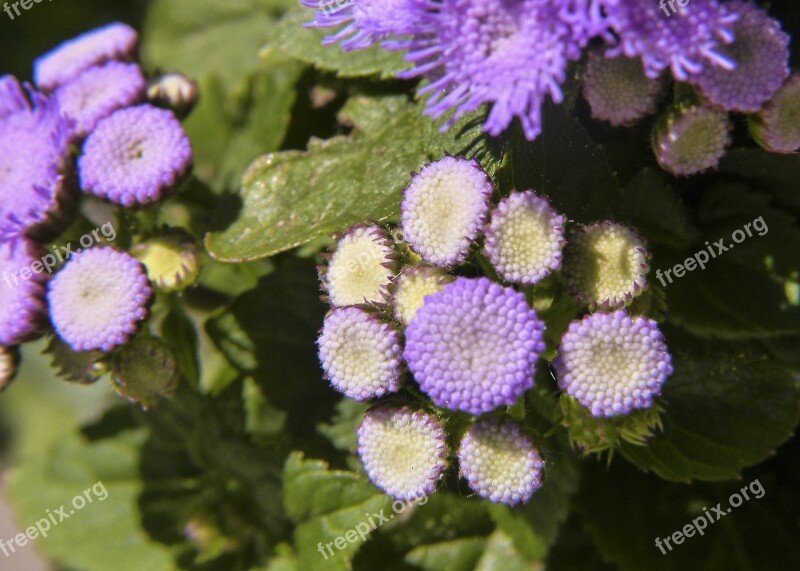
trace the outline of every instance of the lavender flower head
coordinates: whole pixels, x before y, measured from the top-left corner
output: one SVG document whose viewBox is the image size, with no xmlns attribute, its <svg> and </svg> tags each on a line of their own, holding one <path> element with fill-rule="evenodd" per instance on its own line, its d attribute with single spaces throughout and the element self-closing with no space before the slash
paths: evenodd
<svg viewBox="0 0 800 571">
<path fill-rule="evenodd" d="M 671 357 L 655 321 L 639 316 L 632 317 L 621 310 L 611 313 L 594 313 L 571 323 L 561 342 L 559 356 L 554 362 L 559 387 L 591 411 L 594 417 L 607 417 L 629 413 L 636 409 L 644 409 L 652 406 L 654 397 L 660 394 L 663 383 L 672 372 Z"/>
<path fill-rule="evenodd" d="M 665 170 L 677 176 L 686 176 L 696 174 L 717 166 L 731 140 L 730 134 L 731 124 L 726 112 L 709 106 L 699 105 L 669 109 L 656 125 L 653 132 L 652 145 L 658 163 Z"/>
<path fill-rule="evenodd" d="M 408 501 L 420 498 L 434 492 L 446 466 L 447 447 L 445 431 L 435 417 L 422 411 L 415 411 L 406 406 L 400 408 L 389 405 L 382 405 L 368 411 L 362 423 L 357 429 L 358 441 L 358 454 L 371 481 L 393 498 Z"/>
<path fill-rule="evenodd" d="M 47 296 L 52 323 L 60 337 L 76 351 L 104 350 L 109 351 L 128 342 L 136 332 L 140 323 L 148 314 L 147 306 L 152 294 L 143 266 L 132 256 L 109 247 L 100 247 L 76 252 L 49 283 Z"/>
<path fill-rule="evenodd" d="M 488 258 L 502 279 L 512 283 L 534 284 L 561 266 L 565 218 L 554 210 L 546 199 L 538 196 L 532 191 L 513 192 L 509 197 L 502 199 L 492 213 L 491 221 L 486 230 L 485 252 Z"/>
<path fill-rule="evenodd" d="M 112 60 L 129 60 L 134 57 L 138 47 L 138 34 L 132 27 L 121 23 L 113 23 L 85 33 L 63 43 L 37 59 L 34 64 L 34 76 L 36 85 L 43 90 L 50 91 L 72 79 L 88 68 Z"/>
<path fill-rule="evenodd" d="M 97 196 L 128 207 L 150 203 L 159 200 L 179 183 L 192 167 L 193 155 L 191 144 L 183 128 L 172 112 L 146 104 L 119 110 L 101 121 L 87 139 L 79 162 L 80 180 L 82 189 Z"/>
<path fill-rule="evenodd" d="M 75 124 L 74 132 L 77 137 L 82 138 L 89 134 L 100 120 L 110 115 L 116 110 L 138 103 L 144 96 L 146 88 L 146 81 L 139 65 L 112 61 L 103 65 L 90 68 L 57 89 L 54 95 L 64 115 L 73 120 Z"/>
<path fill-rule="evenodd" d="M 794 73 L 763 108 L 761 112 L 748 117 L 748 122 L 752 136 L 760 145 L 771 152 L 784 153 L 791 153 L 800 148 L 800 73 Z"/>
<path fill-rule="evenodd" d="M 541 479 L 544 463 L 539 452 L 517 422 L 511 421 L 502 421 L 496 418 L 480 419 L 472 425 L 462 440 L 458 452 L 460 475 L 466 479 L 470 487 L 481 497 L 488 498 L 491 502 L 512 505 L 527 502 L 535 491 L 541 487 Z"/>
<path fill-rule="evenodd" d="M 770 99 L 789 75 L 789 36 L 781 30 L 780 23 L 769 17 L 767 13 L 750 2 L 733 1 L 724 6 L 738 15 L 738 19 L 733 25 L 735 40 L 731 45 L 720 48 L 720 53 L 737 64 L 734 70 L 728 70 L 717 67 L 707 67 L 701 72 L 692 76 L 691 81 L 708 101 L 725 109 L 746 112 L 757 112 L 765 102 Z"/>
<path fill-rule="evenodd" d="M 536 362 L 545 345 L 543 338 L 544 324 L 527 302 L 523 294 L 495 283 L 486 278 L 472 279 L 462 277 L 449 284 L 440 292 L 428 297 L 406 329 L 406 346 L 404 357 L 420 388 L 431 397 L 437 406 L 466 411 L 476 415 L 488 412 L 498 406 L 513 404 L 533 383 Z"/>
<path fill-rule="evenodd" d="M 421 264 L 404 267 L 393 281 L 393 290 L 390 300 L 391 305 L 394 310 L 395 320 L 404 325 L 408 325 L 418 311 L 424 304 L 426 297 L 440 291 L 453 279 L 441 269 Z"/>
<path fill-rule="evenodd" d="M 61 216 L 68 197 L 65 181 L 71 169 L 70 139 L 70 124 L 62 115 L 53 101 L 32 91 L 29 100 L 9 79 L 4 96 L 0 96 L 0 107 L 6 115 L 0 122 L 0 193 L 3 199 L 0 203 L 0 237 L 8 238 L 26 233 L 34 234 Z"/>
<path fill-rule="evenodd" d="M 0 120 L 13 113 L 29 109 L 30 103 L 26 89 L 20 84 L 16 77 L 10 75 L 0 76 Z"/>
<path fill-rule="evenodd" d="M 401 208 L 402 229 L 408 242 L 427 262 L 440 267 L 449 267 L 461 263 L 467 256 L 470 246 L 483 228 L 489 208 L 489 201 L 493 188 L 492 183 L 477 162 L 457 157 L 447 156 L 424 167 L 412 180 L 405 192 Z"/>
<path fill-rule="evenodd" d="M 40 260 L 44 252 L 34 243 L 24 238 L 0 242 L 0 306 L 0 345 L 9 346 L 30 340 L 36 337 L 46 322 L 46 307 L 44 301 L 46 279 L 50 275 L 43 272 Z"/>
<path fill-rule="evenodd" d="M 392 325 L 382 322 L 376 317 L 357 307 L 336 308 L 326 317 L 318 342 L 320 359 L 322 367 L 334 388 L 354 400 L 363 401 L 399 390 L 402 372 L 402 347 L 399 333 Z"/>
<path fill-rule="evenodd" d="M 667 6 L 656 1 L 644 0 L 606 0 L 604 4 L 607 23 L 616 36 L 617 43 L 610 48 L 608 55 L 612 57 L 623 54 L 628 57 L 640 56 L 648 77 L 657 78 L 665 68 L 670 68 L 674 77 L 682 82 L 708 66 L 731 70 L 736 64 L 721 51 L 720 47 L 733 41 L 733 25 L 738 15 L 716 0 L 692 0 L 685 6 L 677 5 L 677 13 L 671 15 Z"/>
<path fill-rule="evenodd" d="M 516 117 L 520 120 L 526 137 L 532 141 L 541 131 L 541 105 L 548 94 L 556 104 L 564 100 L 560 85 L 566 79 L 567 60 L 579 58 L 581 41 L 573 39 L 571 25 L 562 19 L 565 12 L 557 3 L 541 0 L 443 0 L 439 2 L 421 2 L 415 9 L 418 28 L 413 38 L 384 42 L 387 49 L 408 50 L 405 58 L 417 67 L 397 75 L 402 79 L 426 75 L 432 82 L 421 89 L 420 94 L 433 93 L 427 103 L 426 113 L 437 118 L 451 111 L 456 111 L 442 129 L 447 129 L 455 120 L 487 103 L 493 105 L 483 128 L 492 135 L 499 135 Z"/>
</svg>

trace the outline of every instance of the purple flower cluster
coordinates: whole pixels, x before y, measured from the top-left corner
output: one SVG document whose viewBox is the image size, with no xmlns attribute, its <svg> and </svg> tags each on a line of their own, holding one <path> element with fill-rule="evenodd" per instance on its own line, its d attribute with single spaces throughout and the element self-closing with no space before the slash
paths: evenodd
<svg viewBox="0 0 800 571">
<path fill-rule="evenodd" d="M 606 45 L 606 58 L 623 56 L 640 61 L 647 77 L 655 79 L 668 69 L 676 80 L 693 83 L 714 103 L 727 109 L 756 110 L 776 92 L 788 74 L 788 37 L 780 31 L 779 23 L 748 1 L 695 0 L 682 4 L 637 0 L 301 0 L 304 5 L 315 10 L 314 20 L 307 25 L 323 28 L 343 26 L 323 43 L 339 43 L 345 51 L 365 48 L 379 41 L 387 50 L 403 50 L 412 68 L 397 75 L 401 78 L 425 78 L 419 93 L 428 96 L 426 113 L 436 118 L 449 115 L 443 129 L 465 114 L 487 104 L 491 107 L 483 129 L 497 136 L 517 117 L 528 140 L 534 140 L 541 131 L 541 108 L 546 98 L 561 103 L 569 62 L 580 59 L 584 49 L 592 38 Z M 754 72 L 758 81 L 748 81 Z"/>
</svg>

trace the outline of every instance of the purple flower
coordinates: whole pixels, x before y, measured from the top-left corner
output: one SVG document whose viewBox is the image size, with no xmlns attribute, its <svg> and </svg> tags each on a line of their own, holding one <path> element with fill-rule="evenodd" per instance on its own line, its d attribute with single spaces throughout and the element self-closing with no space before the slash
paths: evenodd
<svg viewBox="0 0 800 571">
<path fill-rule="evenodd" d="M 448 128 L 455 120 L 487 103 L 493 105 L 483 129 L 493 135 L 499 135 L 515 117 L 520 119 L 526 138 L 534 140 L 541 131 L 541 105 L 548 94 L 556 104 L 564 100 L 560 85 L 565 80 L 568 60 L 580 58 L 580 47 L 585 40 L 580 34 L 589 32 L 587 27 L 578 25 L 587 18 L 579 11 L 568 14 L 570 6 L 542 0 L 444 0 L 420 3 L 416 10 L 416 28 L 414 38 L 385 42 L 388 49 L 407 49 L 406 59 L 416 65 L 414 69 L 398 74 L 402 79 L 425 75 L 432 82 L 421 89 L 420 94 L 433 93 L 427 103 L 427 114 L 437 118 L 452 110 L 456 111 L 442 129 Z M 577 39 L 573 34 L 582 29 Z M 563 19 L 571 14 L 570 22 Z"/>
<path fill-rule="evenodd" d="M 46 323 L 46 307 L 44 301 L 45 283 L 49 275 L 44 271 L 40 260 L 44 253 L 39 246 L 25 238 L 0 242 L 0 345 L 5 346 L 14 345 L 35 338 Z"/>
<path fill-rule="evenodd" d="M 510 283 L 535 284 L 561 266 L 565 218 L 554 210 L 546 199 L 539 197 L 533 191 L 515 192 L 501 200 L 491 215 L 491 221 L 486 230 L 485 250 L 487 257 L 502 278 Z"/>
<path fill-rule="evenodd" d="M 733 24 L 734 42 L 719 49 L 720 53 L 737 64 L 734 70 L 728 70 L 716 67 L 708 67 L 691 77 L 690 81 L 696 86 L 708 101 L 725 109 L 746 112 L 758 111 L 764 103 L 772 97 L 789 74 L 789 36 L 781 30 L 780 23 L 750 2 L 735 1 L 725 4 L 726 8 L 738 15 L 738 20 Z"/>
<path fill-rule="evenodd" d="M 760 145 L 771 152 L 784 153 L 791 153 L 800 148 L 800 73 L 794 73 L 785 83 L 765 106 L 760 113 L 749 116 L 748 121 L 752 136 Z"/>
<path fill-rule="evenodd" d="M 658 163 L 665 170 L 677 176 L 686 176 L 698 173 L 717 166 L 731 140 L 730 135 L 731 123 L 725 111 L 702 105 L 669 109 L 653 129 L 652 146 Z"/>
<path fill-rule="evenodd" d="M 609 56 L 614 57 L 623 54 L 629 57 L 641 56 L 645 72 L 651 78 L 657 78 L 664 69 L 669 68 L 676 79 L 683 81 L 708 66 L 732 70 L 735 63 L 721 51 L 720 47 L 733 41 L 732 26 L 737 17 L 736 13 L 728 10 L 716 0 L 690 0 L 686 6 L 677 5 L 675 14 L 667 4 L 652 0 L 603 0 L 607 24 L 615 35 L 606 34 L 606 39 L 617 43 L 610 48 Z"/>
<path fill-rule="evenodd" d="M 0 76 L 0 120 L 13 113 L 24 111 L 30 108 L 30 101 L 28 97 L 28 90 L 20 84 L 16 77 L 10 75 Z"/>
<path fill-rule="evenodd" d="M 60 337 L 76 351 L 104 350 L 109 351 L 129 341 L 148 314 L 147 306 L 152 294 L 143 266 L 132 256 L 109 247 L 100 247 L 76 252 L 49 284 L 47 296 L 52 323 Z"/>
<path fill-rule="evenodd" d="M 50 91 L 65 83 L 90 67 L 112 60 L 130 60 L 135 56 L 138 46 L 138 34 L 132 27 L 121 23 L 113 23 L 103 27 L 87 32 L 63 43 L 37 59 L 34 64 L 35 83 L 42 90 Z"/>
<path fill-rule="evenodd" d="M 86 141 L 79 162 L 81 189 L 127 207 L 150 203 L 161 199 L 170 190 L 174 188 L 191 169 L 193 156 L 191 144 L 183 128 L 172 112 L 146 104 L 120 110 L 100 121 Z"/>
<path fill-rule="evenodd" d="M 57 89 L 54 95 L 64 115 L 74 121 L 76 136 L 82 138 L 89 134 L 95 127 L 98 121 L 108 116 L 118 109 L 132 105 L 143 99 L 146 89 L 146 81 L 138 64 L 129 64 L 113 61 L 103 65 L 90 68 Z"/>
<path fill-rule="evenodd" d="M 320 359 L 322 367 L 334 388 L 354 400 L 363 401 L 399 390 L 402 376 L 402 346 L 400 336 L 394 326 L 380 321 L 377 317 L 357 307 L 335 308 L 326 318 L 318 342 Z"/>
<path fill-rule="evenodd" d="M 633 410 L 652 407 L 654 397 L 660 394 L 663 383 L 672 372 L 671 358 L 655 321 L 639 316 L 632 317 L 620 310 L 612 313 L 596 313 L 588 315 L 581 320 L 572 322 L 561 341 L 558 358 L 554 362 L 559 387 L 591 411 L 593 416 L 606 417 L 629 413 Z"/>
<path fill-rule="evenodd" d="M 0 224 L 0 237 L 8 238 L 26 233 L 33 234 L 38 233 L 60 216 L 69 197 L 66 181 L 72 166 L 70 147 L 70 124 L 60 113 L 54 102 L 42 95 L 31 91 L 28 99 L 14 80 L 5 80 L 5 88 L 0 96 L 0 108 L 5 115 L 0 124 Z"/>
<path fill-rule="evenodd" d="M 429 395 L 438 406 L 479 414 L 490 411 L 498 406 L 513 404 L 533 383 L 536 362 L 545 345 L 543 339 L 544 324 L 527 302 L 523 294 L 495 283 L 486 278 L 472 279 L 461 277 L 439 292 L 428 297 L 406 329 L 406 346 L 404 357 L 420 388 Z"/>
<path fill-rule="evenodd" d="M 471 245 L 483 228 L 489 209 L 489 202 L 493 189 L 491 181 L 476 161 L 457 157 L 447 156 L 426 166 L 417 174 L 413 176 L 411 184 L 406 189 L 401 207 L 402 230 L 406 240 L 427 262 L 440 267 L 454 266 L 464 261 Z"/>
<path fill-rule="evenodd" d="M 358 454 L 371 481 L 394 498 L 407 501 L 419 499 L 433 492 L 446 466 L 447 447 L 445 431 L 435 417 L 422 411 L 415 411 L 408 407 L 397 407 L 389 405 L 381 405 L 368 411 L 362 423 L 357 429 L 358 441 Z"/>
<path fill-rule="evenodd" d="M 489 499 L 493 502 L 514 505 L 527 502 L 535 491 L 541 487 L 541 479 L 544 463 L 539 452 L 517 422 L 507 420 L 503 421 L 496 418 L 484 418 L 475 422 L 467 432 L 461 442 L 458 452 L 460 475 L 466 479 L 470 487 L 480 496 Z"/>
<path fill-rule="evenodd" d="M 347 51 L 366 48 L 376 41 L 391 35 L 405 35 L 417 32 L 417 10 L 425 10 L 425 0 L 301 0 L 301 4 L 315 10 L 315 20 L 306 25 L 313 27 L 326 28 L 346 24 L 340 31 L 324 40 L 323 45 L 327 45 L 340 42 L 343 50 Z"/>
</svg>

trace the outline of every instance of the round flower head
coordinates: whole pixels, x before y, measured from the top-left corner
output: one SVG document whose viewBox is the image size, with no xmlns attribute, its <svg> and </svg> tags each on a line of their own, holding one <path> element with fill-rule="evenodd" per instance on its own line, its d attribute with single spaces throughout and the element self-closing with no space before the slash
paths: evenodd
<svg viewBox="0 0 800 571">
<path fill-rule="evenodd" d="M 428 394 L 438 406 L 479 414 L 490 411 L 498 406 L 513 404 L 533 383 L 536 362 L 545 345 L 543 339 L 544 324 L 528 304 L 523 294 L 495 283 L 486 278 L 472 279 L 462 277 L 447 286 L 440 292 L 428 297 L 406 329 L 406 347 L 404 355 L 410 369 L 422 390 Z"/>
<path fill-rule="evenodd" d="M 448 156 L 424 167 L 418 174 L 414 175 L 411 183 L 406 190 L 401 206 L 402 227 L 406 240 L 427 262 L 440 267 L 450 267 L 463 262 L 473 241 L 477 238 L 485 222 L 489 207 L 489 201 L 493 188 L 490 180 L 477 162 L 455 157 Z"/>
<path fill-rule="evenodd" d="M 508 197 L 501 200 L 491 215 L 491 222 L 486 230 L 485 253 L 501 277 L 508 282 L 527 284 L 535 284 L 551 272 L 561 267 L 565 217 L 557 213 L 549 204 L 547 200 L 538 196 L 532 191 L 513 193 Z"/>
<path fill-rule="evenodd" d="M 79 251 L 70 259 L 49 284 L 47 295 L 52 322 L 58 335 L 76 351 L 104 350 L 109 351 L 128 342 L 136 332 L 140 322 L 148 315 L 147 305 L 152 295 L 143 266 L 131 255 L 106 247 Z"/>
<path fill-rule="evenodd" d="M 674 4 L 677 13 L 671 13 L 670 4 L 652 1 L 622 0 L 603 2 L 607 23 L 616 35 L 617 43 L 609 49 L 608 55 L 612 57 L 623 54 L 629 57 L 641 56 L 646 75 L 656 79 L 668 66 L 677 80 L 686 81 L 690 75 L 710 66 L 731 70 L 736 65 L 719 48 L 733 40 L 732 25 L 736 20 L 736 13 L 728 10 L 716 0 L 692 0 L 685 6 Z"/>
<path fill-rule="evenodd" d="M 199 96 L 199 89 L 196 81 L 190 79 L 179 73 L 169 73 L 153 80 L 147 88 L 147 95 L 148 101 L 157 106 L 172 110 L 180 118 L 187 117 L 196 104 Z"/>
<path fill-rule="evenodd" d="M 18 351 L 14 348 L 0 346 L 0 392 L 4 391 L 11 382 L 16 374 L 18 361 Z"/>
<path fill-rule="evenodd" d="M 629 58 L 623 55 L 613 58 L 605 57 L 604 51 L 594 50 L 589 53 L 587 69 L 584 75 L 583 95 L 591 106 L 592 116 L 618 126 L 632 122 L 654 111 L 663 86 L 662 80 L 646 77 L 640 57 Z"/>
<path fill-rule="evenodd" d="M 5 104 L 0 106 L 11 111 L 0 122 L 0 193 L 3 199 L 0 203 L 0 237 L 7 238 L 25 233 L 32 235 L 39 233 L 61 218 L 69 197 L 65 182 L 71 170 L 70 137 L 70 124 L 60 113 L 54 102 L 37 93 L 31 93 L 31 100 L 17 100 L 18 93 L 8 97 Z"/>
<path fill-rule="evenodd" d="M 45 287 L 44 283 L 50 275 L 42 271 L 41 258 L 45 253 L 32 242 L 24 238 L 0 242 L 0 299 L 0 345 L 7 346 L 14 345 L 35 338 L 46 323 L 46 307 L 44 303 Z"/>
<path fill-rule="evenodd" d="M 391 35 L 404 35 L 416 33 L 420 30 L 416 24 L 415 9 L 423 4 L 423 0 L 301 0 L 301 4 L 315 10 L 315 19 L 306 25 L 313 27 L 327 28 L 346 24 L 341 30 L 323 41 L 323 45 L 329 45 L 340 41 L 342 49 L 346 51 L 366 48 L 376 41 Z"/>
<path fill-rule="evenodd" d="M 76 136 L 83 138 L 93 130 L 98 122 L 118 109 L 135 104 L 143 98 L 146 87 L 146 81 L 139 65 L 112 61 L 100 66 L 90 68 L 57 89 L 54 95 L 63 113 L 75 122 L 74 131 Z"/>
<path fill-rule="evenodd" d="M 483 129 L 492 135 L 499 135 L 517 116 L 527 139 L 534 140 L 541 131 L 541 105 L 548 94 L 556 104 L 564 100 L 560 85 L 565 79 L 568 60 L 579 58 L 581 42 L 573 39 L 571 26 L 562 19 L 562 13 L 557 3 L 540 0 L 443 0 L 439 2 L 420 2 L 416 7 L 415 23 L 418 28 L 413 38 L 386 42 L 385 46 L 391 49 L 409 50 L 405 58 L 417 66 L 397 75 L 404 79 L 424 75 L 433 78 L 430 84 L 420 90 L 420 94 L 433 93 L 427 103 L 427 113 L 438 118 L 451 111 L 456 111 L 443 128 L 447 128 L 459 117 L 478 108 L 485 103 L 493 104 Z"/>
<path fill-rule="evenodd" d="M 391 302 L 396 320 L 403 325 L 408 325 L 417 312 L 419 308 L 423 306 L 426 297 L 442 290 L 447 283 L 453 279 L 441 269 L 425 265 L 405 266 L 394 281 Z"/>
<path fill-rule="evenodd" d="M 388 405 L 382 405 L 368 411 L 362 423 L 357 429 L 358 443 L 358 454 L 371 481 L 393 498 L 410 501 L 433 493 L 446 465 L 447 448 L 445 431 L 435 417 L 422 411 L 415 411 L 407 407 L 396 407 Z"/>
<path fill-rule="evenodd" d="M 572 322 L 562 339 L 558 356 L 554 363 L 559 387 L 591 411 L 593 416 L 606 417 L 629 413 L 636 409 L 644 409 L 652 406 L 654 397 L 660 394 L 663 383 L 672 372 L 671 358 L 655 321 L 639 316 L 632 317 L 621 310 L 611 313 L 596 313 L 588 315 L 581 320 Z"/>
<path fill-rule="evenodd" d="M 458 452 L 460 475 L 468 481 L 470 487 L 481 497 L 487 498 L 493 502 L 514 505 L 527 502 L 535 491 L 540 488 L 542 472 L 544 464 L 539 452 L 517 422 L 500 420 L 495 418 L 485 418 L 475 422 L 467 432 L 461 442 Z"/>
<path fill-rule="evenodd" d="M 29 109 L 30 104 L 26 90 L 19 82 L 16 77 L 10 75 L 0 76 L 0 120 L 13 113 Z"/>
<path fill-rule="evenodd" d="M 138 35 L 134 29 L 122 23 L 113 23 L 103 27 L 90 31 L 65 42 L 37 59 L 34 64 L 35 83 L 41 89 L 49 91 L 65 83 L 90 67 L 112 60 L 130 60 L 135 56 L 138 45 Z"/>
<path fill-rule="evenodd" d="M 193 156 L 191 144 L 183 128 L 172 112 L 146 104 L 120 110 L 100 121 L 87 139 L 79 163 L 81 189 L 127 207 L 150 203 L 161 199 L 170 190 L 174 188 L 191 169 Z"/>
<path fill-rule="evenodd" d="M 324 270 L 323 287 L 327 290 L 330 303 L 334 306 L 340 306 L 383 302 L 396 266 L 392 245 L 389 236 L 379 226 L 370 225 L 353 227 L 338 241 L 333 252 L 327 258 L 327 266 Z"/>
<path fill-rule="evenodd" d="M 766 105 L 760 113 L 747 117 L 751 134 L 760 145 L 771 152 L 784 153 L 790 153 L 800 148 L 800 73 L 794 73 Z"/>
<path fill-rule="evenodd" d="M 193 284 L 200 273 L 201 256 L 192 237 L 184 231 L 176 228 L 171 228 L 154 237 L 136 245 L 131 249 L 131 253 L 143 263 L 150 281 L 160 291 L 180 291 Z"/>
<path fill-rule="evenodd" d="M 363 401 L 399 390 L 402 376 L 401 359 L 402 347 L 399 333 L 392 325 L 382 322 L 376 317 L 357 307 L 336 308 L 326 317 L 318 342 L 320 359 L 322 367 L 334 388 L 352 399 Z"/>
<path fill-rule="evenodd" d="M 610 222 L 605 222 L 585 227 L 580 227 L 570 237 L 565 251 L 564 272 L 568 287 L 580 301 L 593 309 L 600 308 L 607 309 L 621 307 L 630 301 L 647 285 L 648 257 L 644 241 L 632 230 L 622 225 Z"/>
<path fill-rule="evenodd" d="M 686 176 L 702 172 L 710 168 L 716 167 L 730 141 L 731 124 L 725 111 L 703 106 L 691 106 L 678 109 L 674 108 L 667 111 L 654 128 L 652 144 L 659 165 L 665 170 L 677 176 Z"/>
<path fill-rule="evenodd" d="M 789 36 L 781 31 L 780 24 L 750 2 L 733 1 L 725 5 L 739 16 L 733 27 L 735 39 L 732 44 L 720 48 L 720 52 L 737 65 L 731 70 L 715 67 L 707 67 L 690 79 L 708 101 L 725 109 L 746 112 L 758 111 L 764 103 L 772 97 L 789 74 L 788 62 L 789 56 Z"/>
</svg>

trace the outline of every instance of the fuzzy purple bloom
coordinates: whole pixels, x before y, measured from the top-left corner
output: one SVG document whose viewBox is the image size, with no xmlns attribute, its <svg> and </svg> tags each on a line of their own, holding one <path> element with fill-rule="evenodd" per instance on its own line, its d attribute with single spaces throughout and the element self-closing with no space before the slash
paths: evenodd
<svg viewBox="0 0 800 571">
<path fill-rule="evenodd" d="M 389 405 L 381 405 L 368 411 L 362 423 L 357 429 L 358 441 L 358 454 L 371 481 L 393 498 L 409 501 L 422 498 L 433 492 L 446 467 L 447 448 L 445 431 L 436 418 L 426 412 L 413 410 L 408 407 L 397 407 Z"/>
<path fill-rule="evenodd" d="M 495 283 L 486 278 L 472 279 L 462 277 L 427 298 L 406 329 L 406 346 L 404 357 L 420 388 L 429 395 L 438 406 L 461 410 L 476 414 L 488 412 L 498 406 L 513 404 L 533 383 L 536 362 L 545 345 L 543 338 L 544 324 L 527 302 L 523 294 Z"/>
<path fill-rule="evenodd" d="M 0 124 L 0 237 L 8 238 L 27 233 L 35 233 L 46 224 L 59 216 L 67 198 L 66 180 L 72 165 L 70 146 L 71 125 L 52 100 L 31 90 L 28 98 L 10 79 L 5 85 L 5 95 L 0 97 L 0 109 L 6 114 Z"/>
<path fill-rule="evenodd" d="M 516 116 L 521 122 L 526 138 L 534 140 L 541 131 L 541 107 L 547 94 L 556 104 L 564 100 L 560 86 L 565 80 L 568 60 L 580 58 L 580 48 L 587 38 L 573 36 L 578 28 L 589 34 L 585 26 L 579 26 L 582 16 L 568 5 L 561 6 L 541 0 L 429 0 L 416 6 L 418 27 L 413 38 L 389 41 L 384 44 L 388 49 L 407 50 L 406 59 L 416 65 L 414 69 L 398 74 L 402 78 L 425 76 L 431 78 L 431 83 L 421 89 L 419 94 L 434 94 L 428 99 L 426 113 L 436 118 L 455 111 L 442 129 L 449 128 L 455 120 L 489 102 L 492 106 L 483 129 L 492 135 L 499 135 Z"/>
<path fill-rule="evenodd" d="M 639 316 L 632 317 L 620 310 L 612 313 L 596 313 L 588 315 L 581 320 L 572 322 L 561 341 L 558 358 L 554 362 L 559 387 L 590 410 L 594 417 L 607 417 L 629 413 L 634 410 L 652 407 L 654 397 L 660 394 L 664 382 L 673 371 L 667 347 L 655 321 Z"/>
<path fill-rule="evenodd" d="M 746 112 L 757 112 L 764 103 L 771 98 L 789 75 L 789 36 L 781 30 L 780 23 L 750 2 L 735 1 L 725 4 L 726 8 L 738 14 L 738 19 L 733 25 L 735 40 L 731 45 L 720 48 L 720 53 L 737 64 L 735 69 L 727 70 L 716 67 L 707 67 L 701 72 L 692 76 L 690 80 L 708 101 L 725 109 Z"/>
<path fill-rule="evenodd" d="M 150 203 L 163 198 L 167 192 L 174 188 L 192 167 L 193 155 L 191 144 L 183 128 L 172 112 L 146 104 L 120 110 L 101 121 L 87 139 L 79 162 L 80 180 L 82 189 L 97 196 L 128 207 Z"/>
<path fill-rule="evenodd" d="M 514 505 L 527 502 L 535 491 L 541 487 L 541 479 L 544 463 L 539 452 L 517 422 L 511 421 L 502 421 L 496 418 L 484 418 L 474 423 L 467 432 L 461 442 L 458 452 L 460 475 L 466 479 L 470 487 L 480 496 L 486 498 L 495 503 Z"/>
<path fill-rule="evenodd" d="M 57 89 L 54 95 L 63 113 L 75 123 L 74 131 L 76 136 L 82 138 L 89 134 L 100 120 L 110 115 L 116 110 L 133 105 L 144 98 L 147 84 L 139 65 L 112 61 L 103 65 L 90 68 Z"/>
<path fill-rule="evenodd" d="M 0 121 L 12 113 L 27 110 L 30 106 L 30 101 L 28 97 L 28 91 L 19 82 L 17 78 L 11 75 L 0 76 Z"/>
<path fill-rule="evenodd" d="M 109 351 L 128 342 L 136 332 L 140 323 L 148 314 L 147 306 L 152 295 L 143 266 L 132 256 L 109 247 L 98 247 L 78 252 L 70 259 L 49 284 L 47 296 L 52 323 L 60 337 L 76 351 L 104 350 Z"/>
<path fill-rule="evenodd" d="M 120 23 L 113 23 L 85 33 L 63 43 L 37 59 L 34 64 L 34 76 L 36 85 L 43 90 L 50 91 L 65 83 L 90 67 L 112 60 L 130 60 L 135 56 L 138 46 L 138 33 L 128 25 Z"/>
<path fill-rule="evenodd" d="M 0 316 L 0 345 L 5 346 L 14 345 L 35 338 L 46 323 L 46 307 L 44 302 L 45 284 L 50 275 L 43 272 L 39 261 L 38 272 L 33 272 L 33 265 L 45 254 L 40 247 L 24 238 L 0 242 Z"/>
</svg>

